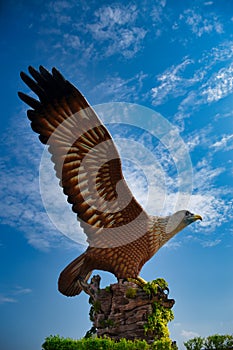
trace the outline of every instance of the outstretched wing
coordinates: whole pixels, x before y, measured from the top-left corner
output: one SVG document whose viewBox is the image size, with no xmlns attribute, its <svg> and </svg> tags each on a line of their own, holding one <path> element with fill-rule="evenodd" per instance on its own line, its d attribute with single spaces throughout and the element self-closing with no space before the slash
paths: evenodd
<svg viewBox="0 0 233 350">
<path fill-rule="evenodd" d="M 68 202 L 72 204 L 72 209 L 77 215 L 82 227 L 87 235 L 89 244 L 102 247 L 119 245 L 133 241 L 147 232 L 148 217 L 131 193 L 123 177 L 120 158 L 109 133 L 81 93 L 53 67 L 52 74 L 40 65 L 39 71 L 29 66 L 29 72 L 33 78 L 22 72 L 20 77 L 39 98 L 39 101 L 19 91 L 19 97 L 32 108 L 26 113 L 31 121 L 31 127 L 38 135 L 42 143 L 49 145 L 49 149 L 56 173 L 64 192 L 68 197 Z"/>
</svg>

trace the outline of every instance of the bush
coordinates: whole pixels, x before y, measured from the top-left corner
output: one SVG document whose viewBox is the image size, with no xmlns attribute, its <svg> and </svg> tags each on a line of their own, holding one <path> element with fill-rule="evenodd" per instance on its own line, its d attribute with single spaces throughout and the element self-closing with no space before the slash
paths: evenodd
<svg viewBox="0 0 233 350">
<path fill-rule="evenodd" d="M 154 301 L 152 305 L 152 313 L 148 316 L 147 323 L 144 324 L 145 333 L 153 332 L 156 331 L 156 335 L 158 344 L 157 345 L 159 349 L 163 350 L 163 345 L 166 350 L 168 345 L 163 344 L 170 344 L 171 342 L 169 336 L 168 323 L 174 319 L 174 315 L 172 310 L 162 306 L 160 302 Z M 157 279 L 147 283 L 143 288 L 146 293 L 150 296 L 156 295 L 159 289 L 163 291 L 168 289 L 168 285 L 166 281 L 161 278 Z M 159 344 L 160 339 L 162 342 L 160 346 L 160 342 Z"/>
<path fill-rule="evenodd" d="M 58 336 L 51 336 L 46 338 L 44 343 L 41 348 L 44 350 L 171 350 L 173 349 L 171 341 L 167 339 L 163 339 L 155 341 L 154 343 L 150 345 L 144 340 L 138 340 L 132 341 L 124 339 L 120 339 L 118 343 L 113 340 L 108 338 L 83 338 L 79 340 L 74 340 L 69 338 L 65 338 Z"/>
<path fill-rule="evenodd" d="M 210 336 L 205 339 L 204 344 L 205 349 L 209 349 L 210 350 L 214 349 L 223 350 L 228 349 L 233 347 L 233 336 L 229 335 L 220 335 L 217 334 Z"/>
<path fill-rule="evenodd" d="M 198 337 L 191 339 L 184 343 L 185 346 L 187 350 L 202 350 L 200 349 L 207 350 L 226 350 L 233 349 L 233 336 L 231 335 L 222 335 L 214 334 L 216 335 L 209 336 L 205 338 Z"/>
<path fill-rule="evenodd" d="M 191 339 L 184 343 L 185 346 L 187 350 L 201 350 L 202 348 L 202 344 L 203 346 L 204 339 L 200 337 L 196 337 L 196 338 Z"/>
</svg>

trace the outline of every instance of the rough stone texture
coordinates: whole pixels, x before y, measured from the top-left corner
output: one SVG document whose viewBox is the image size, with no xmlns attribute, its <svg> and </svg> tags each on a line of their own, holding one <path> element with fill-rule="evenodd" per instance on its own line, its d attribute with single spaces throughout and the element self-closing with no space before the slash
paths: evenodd
<svg viewBox="0 0 233 350">
<path fill-rule="evenodd" d="M 147 322 L 148 317 L 152 312 L 152 305 L 154 301 L 160 302 L 164 307 L 171 308 L 175 302 L 173 299 L 168 299 L 168 295 L 162 290 L 155 295 L 151 297 L 141 288 L 136 284 L 129 282 L 119 283 L 113 284 L 105 289 L 99 289 L 100 277 L 98 276 L 94 276 L 89 287 L 85 290 L 90 296 L 92 305 L 92 317 L 93 325 L 97 331 L 97 336 L 103 336 L 105 335 L 113 339 L 117 340 L 121 338 L 125 338 L 130 340 L 139 339 L 144 339 L 149 343 L 153 342 L 156 335 L 150 331 L 150 334 L 145 334 L 144 326 Z"/>
</svg>

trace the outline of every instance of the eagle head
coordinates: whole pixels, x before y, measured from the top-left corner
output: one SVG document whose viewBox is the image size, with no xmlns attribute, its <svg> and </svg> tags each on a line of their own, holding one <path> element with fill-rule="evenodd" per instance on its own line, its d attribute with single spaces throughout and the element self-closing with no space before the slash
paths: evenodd
<svg viewBox="0 0 233 350">
<path fill-rule="evenodd" d="M 168 217 L 168 221 L 166 227 L 166 233 L 171 233 L 176 234 L 187 226 L 194 222 L 198 220 L 202 220 L 202 218 L 200 215 L 191 213 L 190 211 L 186 210 L 181 210 Z"/>
</svg>

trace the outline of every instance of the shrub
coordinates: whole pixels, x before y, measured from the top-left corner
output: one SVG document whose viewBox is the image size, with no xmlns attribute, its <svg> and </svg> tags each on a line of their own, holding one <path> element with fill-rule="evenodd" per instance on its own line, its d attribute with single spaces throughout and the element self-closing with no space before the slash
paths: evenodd
<svg viewBox="0 0 233 350">
<path fill-rule="evenodd" d="M 156 331 L 157 340 L 162 339 L 164 345 L 166 339 L 167 343 L 172 343 L 169 337 L 168 322 L 174 320 L 174 315 L 172 310 L 162 306 L 160 302 L 154 301 L 152 305 L 152 314 L 148 316 L 147 322 L 144 326 L 145 332 L 147 333 Z M 148 282 L 143 288 L 150 297 L 157 294 L 159 287 L 161 291 L 169 288 L 167 283 L 163 278 L 159 278 L 156 280 L 151 281 L 153 282 Z"/>
<path fill-rule="evenodd" d="M 184 343 L 185 346 L 187 350 L 201 350 L 202 348 L 202 344 L 203 346 L 204 339 L 200 337 L 196 337 L 192 339 L 191 339 Z"/>
<path fill-rule="evenodd" d="M 217 334 L 206 337 L 207 338 L 196 337 L 187 341 L 184 344 L 187 350 L 202 350 L 200 349 L 207 350 L 224 350 L 233 349 L 233 336 L 231 335 L 222 335 Z"/>
<path fill-rule="evenodd" d="M 121 339 L 117 342 L 109 338 L 83 338 L 79 340 L 72 340 L 74 339 L 60 337 L 58 336 L 51 336 L 46 338 L 44 343 L 41 348 L 44 350 L 171 350 L 173 349 L 171 341 L 168 339 L 163 339 L 155 341 L 154 343 L 150 345 L 144 340 L 138 340 L 132 341 L 124 339 Z"/>
<path fill-rule="evenodd" d="M 229 335 L 220 335 L 216 334 L 211 336 L 210 336 L 205 339 L 204 344 L 205 349 L 209 349 L 210 350 L 214 349 L 221 350 L 229 349 L 229 348 L 233 347 L 233 336 Z"/>
</svg>

